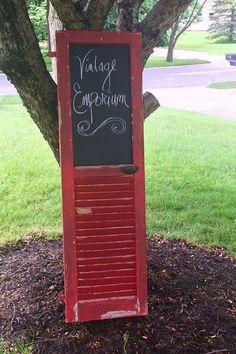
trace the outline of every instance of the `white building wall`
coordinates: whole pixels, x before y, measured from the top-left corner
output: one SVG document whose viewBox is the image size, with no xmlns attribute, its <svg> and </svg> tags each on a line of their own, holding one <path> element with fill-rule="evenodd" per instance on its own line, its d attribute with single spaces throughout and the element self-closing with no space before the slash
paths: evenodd
<svg viewBox="0 0 236 354">
<path fill-rule="evenodd" d="M 188 30 L 191 31 L 206 31 L 208 28 L 210 24 L 210 13 L 212 13 L 212 7 L 214 0 L 207 0 L 202 10 L 202 21 L 199 22 L 191 25 Z M 202 4 L 204 1 L 205 0 L 200 0 L 198 1 Z"/>
</svg>

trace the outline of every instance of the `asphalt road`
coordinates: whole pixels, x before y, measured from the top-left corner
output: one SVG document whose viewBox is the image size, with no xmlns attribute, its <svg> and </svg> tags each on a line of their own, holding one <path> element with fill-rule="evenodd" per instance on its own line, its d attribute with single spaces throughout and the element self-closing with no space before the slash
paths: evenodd
<svg viewBox="0 0 236 354">
<path fill-rule="evenodd" d="M 224 63 L 205 64 L 195 65 L 181 66 L 162 68 L 157 68 L 145 69 L 143 73 L 143 85 L 144 89 L 171 88 L 197 86 L 206 86 L 214 82 L 227 81 L 236 81 L 236 67 L 232 67 L 226 62 Z M 0 74 L 0 94 L 14 94 L 17 92 L 14 88 L 9 82 L 4 74 Z"/>
<path fill-rule="evenodd" d="M 167 107 L 184 109 L 199 112 L 224 118 L 236 120 L 236 107 L 235 103 L 236 89 L 228 90 L 217 90 L 206 88 L 210 83 L 224 81 L 236 81 L 236 67 L 232 67 L 226 62 L 206 64 L 187 66 L 183 66 L 152 69 L 145 69 L 143 75 L 144 91 L 149 89 L 158 99 L 162 107 Z M 0 95 L 8 95 L 17 94 L 13 85 L 9 82 L 4 74 L 0 74 Z"/>
<path fill-rule="evenodd" d="M 0 95 L 10 95 L 15 94 L 17 93 L 15 87 L 8 81 L 6 76 L 4 74 L 0 74 Z"/>
<path fill-rule="evenodd" d="M 143 85 L 145 89 L 167 88 L 201 86 L 206 86 L 212 83 L 226 81 L 236 81 L 236 67 L 232 67 L 226 62 L 224 63 L 205 64 L 193 65 L 181 66 L 162 68 L 157 68 L 145 69 L 143 75 Z"/>
</svg>

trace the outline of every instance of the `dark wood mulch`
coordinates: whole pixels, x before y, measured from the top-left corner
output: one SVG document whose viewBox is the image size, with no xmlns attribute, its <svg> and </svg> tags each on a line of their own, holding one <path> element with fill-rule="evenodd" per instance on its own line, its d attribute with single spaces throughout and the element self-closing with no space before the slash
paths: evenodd
<svg viewBox="0 0 236 354">
<path fill-rule="evenodd" d="M 199 354 L 211 352 L 217 350 L 230 350 L 236 347 L 236 286 L 235 260 L 220 249 L 208 250 L 202 247 L 190 244 L 184 241 L 171 239 L 167 240 L 157 237 L 148 240 L 148 277 L 149 299 L 149 315 L 145 317 L 99 321 L 72 325 L 64 323 L 64 304 L 57 300 L 57 296 L 63 289 L 63 275 L 62 244 L 60 240 L 48 241 L 32 237 L 25 240 L 16 247 L 9 247 L 2 250 L 0 260 L 2 279 L 0 290 L 0 306 L 1 314 L 0 331 L 2 339 L 9 343 L 13 342 L 18 338 L 23 338 L 28 342 L 34 342 L 34 353 L 62 354 L 117 353 Z"/>
</svg>

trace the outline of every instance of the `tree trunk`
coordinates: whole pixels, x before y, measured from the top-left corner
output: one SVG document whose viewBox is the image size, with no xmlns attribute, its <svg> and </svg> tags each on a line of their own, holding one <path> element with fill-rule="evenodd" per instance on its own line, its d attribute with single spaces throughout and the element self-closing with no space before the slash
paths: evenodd
<svg viewBox="0 0 236 354">
<path fill-rule="evenodd" d="M 181 17 L 181 15 L 176 21 L 173 26 L 172 25 L 170 37 L 168 43 L 168 48 L 166 60 L 167 62 L 171 62 L 173 61 L 173 57 L 174 49 L 176 43 L 177 37 L 176 37 L 178 30 Z"/>
<path fill-rule="evenodd" d="M 229 28 L 229 36 L 228 38 L 230 42 L 233 42 L 235 33 L 235 27 L 234 23 L 235 23 L 234 19 L 235 15 L 235 10 L 232 6 L 231 13 L 231 22 Z"/>
<path fill-rule="evenodd" d="M 57 107 L 57 94 L 56 85 L 47 70 L 40 51 L 38 43 L 28 16 L 26 7 L 25 0 L 1 0 L 0 15 L 0 68 L 7 76 L 16 88 L 23 102 L 31 116 L 43 135 L 45 139 L 49 144 L 57 160 L 59 161 L 58 126 Z"/>
<path fill-rule="evenodd" d="M 173 62 L 174 45 L 174 42 L 173 41 L 169 41 L 168 46 L 166 61 L 169 62 Z"/>
</svg>

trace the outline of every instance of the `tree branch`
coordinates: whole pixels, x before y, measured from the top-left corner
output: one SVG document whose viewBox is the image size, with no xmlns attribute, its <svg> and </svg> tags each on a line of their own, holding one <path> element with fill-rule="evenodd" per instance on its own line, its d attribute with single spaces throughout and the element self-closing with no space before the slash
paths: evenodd
<svg viewBox="0 0 236 354">
<path fill-rule="evenodd" d="M 87 28 L 88 28 L 88 22 L 82 11 L 79 11 L 78 9 L 72 1 L 73 0 L 50 0 L 51 3 L 55 9 L 63 25 L 66 29 L 75 30 L 81 30 Z"/>
<path fill-rule="evenodd" d="M 181 22 L 182 16 L 180 16 L 176 21 L 171 28 L 171 31 L 170 40 L 175 40 L 175 36 L 178 30 L 180 22 Z"/>
<path fill-rule="evenodd" d="M 87 1 L 87 4 L 85 8 L 84 7 L 85 15 L 90 25 L 90 29 L 101 30 L 103 29 L 105 22 L 107 16 L 114 2 L 114 0 L 89 0 L 91 1 Z"/>
<path fill-rule="evenodd" d="M 157 4 L 153 8 L 146 16 L 143 21 L 136 26 L 136 30 L 142 33 L 143 39 L 143 64 L 144 64 L 152 52 L 154 47 L 160 40 L 166 32 L 186 9 L 192 0 L 181 0 L 183 1 L 175 0 L 159 0 Z"/>
<path fill-rule="evenodd" d="M 189 16 L 188 20 L 185 25 L 184 28 L 187 29 L 190 25 L 194 19 L 193 17 L 195 12 L 195 8 L 196 9 L 198 4 L 198 0 L 196 0 L 194 6 L 193 4 L 192 10 Z M 183 16 L 185 14 L 182 14 L 182 18 Z M 185 27 L 186 26 L 188 27 Z"/>
<path fill-rule="evenodd" d="M 59 0 L 50 0 L 56 11 L 61 21 L 66 29 L 77 29 L 98 30 L 102 30 L 104 26 L 106 18 L 115 0 Z"/>
<path fill-rule="evenodd" d="M 117 15 L 116 30 L 119 31 L 133 31 L 137 25 L 138 23 L 138 16 L 139 8 L 141 3 L 140 0 L 116 0 L 116 7 Z"/>
</svg>

